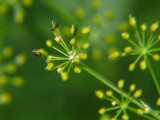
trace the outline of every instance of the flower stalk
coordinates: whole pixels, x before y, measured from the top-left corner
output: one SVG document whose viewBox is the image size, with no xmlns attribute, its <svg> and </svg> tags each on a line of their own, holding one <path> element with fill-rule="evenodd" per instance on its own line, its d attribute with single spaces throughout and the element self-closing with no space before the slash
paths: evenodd
<svg viewBox="0 0 160 120">
<path fill-rule="evenodd" d="M 88 67 L 88 66 L 83 63 L 82 64 L 83 67 L 81 68 L 92 76 L 94 77 L 101 82 L 107 86 L 111 89 L 115 91 L 117 93 L 124 96 L 125 98 L 129 99 L 129 100 L 140 108 L 143 109 L 145 108 L 145 106 L 135 99 L 131 97 L 129 97 L 127 93 L 123 92 L 123 94 L 121 94 L 121 90 L 117 87 L 108 79 L 104 77 L 92 69 Z M 150 109 L 150 112 L 147 114 L 149 114 L 158 120 L 160 119 L 160 117 L 154 110 Z M 142 116 L 148 119 L 152 118 L 145 115 Z M 135 110 L 134 112 L 136 113 Z M 153 117 L 152 119 L 154 120 Z"/>
</svg>

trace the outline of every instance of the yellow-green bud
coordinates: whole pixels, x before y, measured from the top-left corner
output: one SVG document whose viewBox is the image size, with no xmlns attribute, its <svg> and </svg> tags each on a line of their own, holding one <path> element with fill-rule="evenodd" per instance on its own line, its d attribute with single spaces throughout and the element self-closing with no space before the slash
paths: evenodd
<svg viewBox="0 0 160 120">
<path fill-rule="evenodd" d="M 142 109 L 138 108 L 140 109 L 137 109 L 137 113 L 140 115 L 142 115 L 144 113 Z"/>
<path fill-rule="evenodd" d="M 26 54 L 21 54 L 17 56 L 16 56 L 15 60 L 16 64 L 20 65 L 21 66 L 25 64 L 27 58 Z"/>
<path fill-rule="evenodd" d="M 77 64 L 81 63 L 80 62 L 80 59 L 78 58 L 74 58 L 74 62 Z"/>
<path fill-rule="evenodd" d="M 13 50 L 12 47 L 8 46 L 9 47 L 4 48 L 3 53 L 4 57 L 8 57 L 7 58 L 11 56 L 13 54 Z"/>
<path fill-rule="evenodd" d="M 146 31 L 147 27 L 146 24 L 142 24 L 141 26 L 141 30 L 144 31 Z"/>
<path fill-rule="evenodd" d="M 75 44 L 75 39 L 73 37 L 70 41 L 71 46 L 72 45 Z"/>
<path fill-rule="evenodd" d="M 135 84 L 131 84 L 129 88 L 129 89 L 131 92 L 135 90 L 136 87 Z"/>
<path fill-rule="evenodd" d="M 67 72 L 62 72 L 61 75 L 62 80 L 65 81 L 68 79 L 68 75 Z"/>
<path fill-rule="evenodd" d="M 0 78 L 0 86 L 3 86 L 7 84 L 8 80 L 7 76 L 3 75 L 1 75 Z"/>
<path fill-rule="evenodd" d="M 114 117 L 113 117 L 109 120 L 118 120 Z"/>
<path fill-rule="evenodd" d="M 58 37 L 56 36 L 54 40 L 58 43 L 62 42 L 61 41 L 60 37 Z"/>
<path fill-rule="evenodd" d="M 76 26 L 74 25 L 73 24 L 70 30 L 70 33 L 75 35 L 75 33 L 77 30 Z"/>
<path fill-rule="evenodd" d="M 57 70 L 58 73 L 62 73 L 63 69 L 62 67 L 59 67 Z"/>
<path fill-rule="evenodd" d="M 144 60 L 140 62 L 140 68 L 141 70 L 145 70 L 147 66 L 145 61 Z"/>
<path fill-rule="evenodd" d="M 9 104 L 11 101 L 11 95 L 8 93 L 3 93 L 1 94 L 0 95 L 0 104 Z"/>
<path fill-rule="evenodd" d="M 100 25 L 102 23 L 102 19 L 100 15 L 95 15 L 93 19 L 94 24 L 96 25 Z"/>
<path fill-rule="evenodd" d="M 96 90 L 95 92 L 96 96 L 100 99 L 104 97 L 104 92 L 101 90 Z"/>
<path fill-rule="evenodd" d="M 123 88 L 124 84 L 124 80 L 122 79 L 120 79 L 117 84 L 118 88 Z"/>
<path fill-rule="evenodd" d="M 4 4 L 5 5 L 1 5 L 0 8 L 0 15 L 1 15 L 5 14 L 8 10 L 8 6 Z"/>
<path fill-rule="evenodd" d="M 131 26 L 135 26 L 136 24 L 136 19 L 133 17 L 129 16 L 129 23 Z"/>
<path fill-rule="evenodd" d="M 128 46 L 124 48 L 124 52 L 126 53 L 131 52 L 132 48 L 129 46 Z"/>
<path fill-rule="evenodd" d="M 19 87 L 23 86 L 24 82 L 24 79 L 21 77 L 18 76 L 13 79 L 13 84 L 18 87 Z"/>
<path fill-rule="evenodd" d="M 27 7 L 31 7 L 33 4 L 33 0 L 22 0 L 22 4 Z"/>
<path fill-rule="evenodd" d="M 113 93 L 111 90 L 107 90 L 106 93 L 106 95 L 110 97 L 111 95 L 112 97 Z"/>
<path fill-rule="evenodd" d="M 53 69 L 54 65 L 54 64 L 55 63 L 52 62 L 48 63 L 48 64 L 45 69 L 49 71 L 51 71 Z"/>
<path fill-rule="evenodd" d="M 130 64 L 128 69 L 130 70 L 128 71 L 133 71 L 135 67 L 135 64 L 133 62 L 132 64 Z"/>
<path fill-rule="evenodd" d="M 93 0 L 91 4 L 91 7 L 94 9 L 98 9 L 100 6 L 100 1 L 98 0 Z"/>
<path fill-rule="evenodd" d="M 109 58 L 113 60 L 117 58 L 119 56 L 119 52 L 114 52 L 110 54 Z"/>
<path fill-rule="evenodd" d="M 11 63 L 7 65 L 7 71 L 10 73 L 15 73 L 17 70 L 17 68 L 15 64 Z"/>
<path fill-rule="evenodd" d="M 99 109 L 98 112 L 100 114 L 104 114 L 105 112 L 105 108 L 103 107 Z"/>
<path fill-rule="evenodd" d="M 81 68 L 77 67 L 75 67 L 74 70 L 74 72 L 78 74 L 81 73 Z"/>
<path fill-rule="evenodd" d="M 19 24 L 23 22 L 24 20 L 25 13 L 24 10 L 18 10 L 15 15 L 14 18 L 15 21 Z"/>
<path fill-rule="evenodd" d="M 53 57 L 52 56 L 48 56 L 46 60 L 47 63 L 50 63 L 51 62 Z"/>
<path fill-rule="evenodd" d="M 80 53 L 79 56 L 79 58 L 83 60 L 87 59 L 87 53 Z"/>
<path fill-rule="evenodd" d="M 80 8 L 77 8 L 75 12 L 76 16 L 81 19 L 82 18 L 84 18 L 85 14 L 85 13 L 84 9 Z"/>
<path fill-rule="evenodd" d="M 46 41 L 47 48 L 48 47 L 52 47 L 52 40 L 50 39 Z"/>
<path fill-rule="evenodd" d="M 108 10 L 107 12 L 106 10 L 105 17 L 108 19 L 113 19 L 115 16 L 115 12 L 112 10 Z"/>
<path fill-rule="evenodd" d="M 126 114 L 123 114 L 122 116 L 122 120 L 128 120 L 129 118 L 130 117 Z"/>
<path fill-rule="evenodd" d="M 129 33 L 125 32 L 121 34 L 121 37 L 126 40 L 129 39 L 130 35 Z"/>
<path fill-rule="evenodd" d="M 151 57 L 153 57 L 153 60 L 158 61 L 159 61 L 160 57 L 158 54 L 155 54 Z"/>
<path fill-rule="evenodd" d="M 84 27 L 82 30 L 82 34 L 88 34 L 90 31 L 90 27 Z"/>
<path fill-rule="evenodd" d="M 160 35 L 158 35 L 158 40 L 160 40 Z"/>
<path fill-rule="evenodd" d="M 160 97 L 159 97 L 156 102 L 156 105 L 160 106 Z"/>
<path fill-rule="evenodd" d="M 115 36 L 113 34 L 110 34 L 106 35 L 104 39 L 106 40 L 104 41 L 108 44 L 112 44 L 115 43 Z"/>
<path fill-rule="evenodd" d="M 139 89 L 135 91 L 133 95 L 136 99 L 137 98 L 141 96 L 142 95 L 142 91 L 143 90 Z"/>
<path fill-rule="evenodd" d="M 87 49 L 89 47 L 89 43 L 85 43 L 82 47 L 83 49 Z"/>
<path fill-rule="evenodd" d="M 150 28 L 151 31 L 153 32 L 157 30 L 159 26 L 159 22 L 156 22 L 152 24 Z"/>
</svg>

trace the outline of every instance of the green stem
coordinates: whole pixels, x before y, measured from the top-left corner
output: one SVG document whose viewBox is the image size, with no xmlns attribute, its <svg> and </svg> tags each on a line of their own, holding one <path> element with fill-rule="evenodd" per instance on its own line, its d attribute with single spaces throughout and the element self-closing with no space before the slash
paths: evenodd
<svg viewBox="0 0 160 120">
<path fill-rule="evenodd" d="M 147 60 L 148 67 L 152 77 L 157 89 L 159 95 L 160 97 L 160 86 L 159 85 L 156 77 L 151 65 L 148 59 Z"/>
<path fill-rule="evenodd" d="M 64 20 L 66 23 L 71 24 L 76 22 L 74 21 L 77 21 L 67 10 L 63 8 L 64 7 L 60 5 L 53 0 L 39 0 L 40 4 L 41 3 L 49 9 L 51 9 L 49 10 L 56 14 L 62 19 L 60 20 Z"/>
<path fill-rule="evenodd" d="M 133 112 L 137 113 L 137 109 L 136 109 L 132 107 L 129 107 L 128 105 L 127 109 Z M 142 114 L 140 115 L 150 120 L 157 120 L 144 114 Z"/>
<path fill-rule="evenodd" d="M 143 44 L 140 37 L 138 30 L 136 29 L 135 31 L 137 36 L 137 40 L 140 46 L 143 47 Z"/>
<path fill-rule="evenodd" d="M 53 46 L 52 47 L 53 49 L 66 56 L 67 57 L 68 57 L 70 56 L 66 54 L 57 48 Z"/>
<path fill-rule="evenodd" d="M 129 41 L 128 39 L 128 42 L 137 48 L 140 49 L 140 47 L 134 42 L 130 39 Z"/>
<path fill-rule="evenodd" d="M 95 71 L 90 68 L 84 64 L 82 62 L 82 66 L 84 67 L 82 67 L 84 71 L 85 71 L 94 77 L 107 86 L 119 94 L 121 94 L 121 90 L 116 87 L 110 80 L 104 77 Z M 127 93 L 124 92 L 123 96 L 127 98 L 128 97 L 128 99 L 132 101 L 132 103 L 133 103 L 139 107 L 143 109 L 145 108 L 140 102 L 131 97 L 129 97 Z M 151 112 L 149 114 L 153 116 L 158 120 L 160 119 L 160 116 L 151 109 Z"/>
</svg>

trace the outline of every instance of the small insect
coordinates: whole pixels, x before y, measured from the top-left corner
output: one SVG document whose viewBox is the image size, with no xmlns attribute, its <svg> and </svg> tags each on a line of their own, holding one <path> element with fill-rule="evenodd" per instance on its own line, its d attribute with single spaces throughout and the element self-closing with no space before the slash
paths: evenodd
<svg viewBox="0 0 160 120">
<path fill-rule="evenodd" d="M 73 35 L 73 37 L 76 35 L 77 31 L 78 28 L 74 25 L 73 24 L 70 31 Z"/>
<path fill-rule="evenodd" d="M 34 56 L 39 57 L 43 56 L 42 55 L 42 52 L 39 50 L 35 49 L 32 51 L 34 54 Z"/>
<path fill-rule="evenodd" d="M 58 23 L 54 23 L 52 20 L 52 29 L 51 30 L 53 31 L 57 28 L 59 24 Z"/>
<path fill-rule="evenodd" d="M 74 37 L 76 35 L 77 31 L 78 28 L 76 26 L 73 34 Z"/>
</svg>

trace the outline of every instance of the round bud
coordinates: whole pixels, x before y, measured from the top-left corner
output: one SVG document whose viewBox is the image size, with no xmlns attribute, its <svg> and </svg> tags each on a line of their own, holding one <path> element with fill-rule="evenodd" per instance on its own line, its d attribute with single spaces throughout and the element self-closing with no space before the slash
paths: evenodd
<svg viewBox="0 0 160 120">
<path fill-rule="evenodd" d="M 52 40 L 50 39 L 46 41 L 47 48 L 48 47 L 52 47 Z"/>
<path fill-rule="evenodd" d="M 68 79 L 68 75 L 67 72 L 62 72 L 61 75 L 62 80 L 65 81 Z"/>
<path fill-rule="evenodd" d="M 129 33 L 125 32 L 121 34 L 121 37 L 126 40 L 129 39 L 130 35 Z"/>
<path fill-rule="evenodd" d="M 153 32 L 157 30 L 159 26 L 159 22 L 156 22 L 152 24 L 150 28 L 151 31 Z"/>
<path fill-rule="evenodd" d="M 49 62 L 45 69 L 49 71 L 51 71 L 53 68 L 54 67 L 54 63 L 53 62 Z"/>
<path fill-rule="evenodd" d="M 133 62 L 132 64 L 130 64 L 128 69 L 130 70 L 128 71 L 133 71 L 135 67 L 135 64 Z"/>
<path fill-rule="evenodd" d="M 133 95 L 136 99 L 137 98 L 141 96 L 142 95 L 142 91 L 143 90 L 139 89 L 135 91 Z"/>
<path fill-rule="evenodd" d="M 140 68 L 141 70 L 145 70 L 147 66 L 145 61 L 144 60 L 140 62 Z"/>
<path fill-rule="evenodd" d="M 104 94 L 102 90 L 96 90 L 95 92 L 96 96 L 100 99 L 104 97 Z"/>
</svg>

